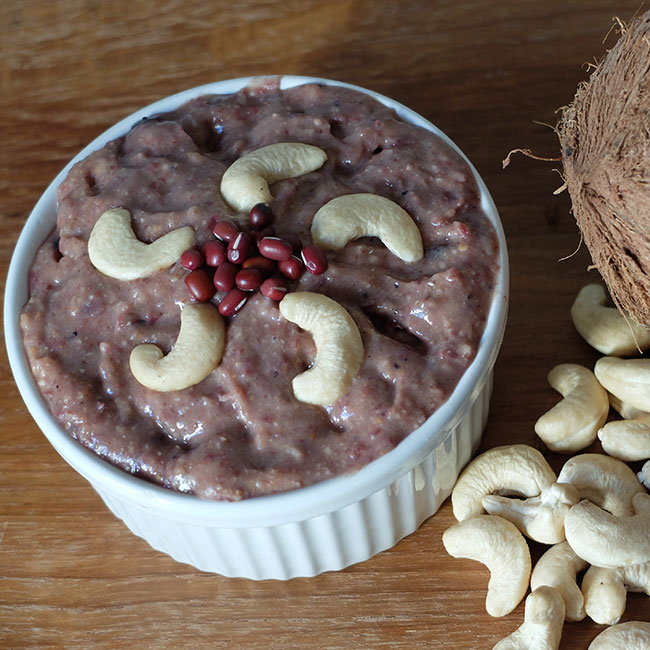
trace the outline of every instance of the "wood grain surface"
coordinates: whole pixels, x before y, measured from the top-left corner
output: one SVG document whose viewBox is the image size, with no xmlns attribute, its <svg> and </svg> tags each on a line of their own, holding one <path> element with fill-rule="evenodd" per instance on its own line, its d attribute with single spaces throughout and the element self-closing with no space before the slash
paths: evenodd
<svg viewBox="0 0 650 650">
<path fill-rule="evenodd" d="M 109 125 L 150 102 L 189 87 L 221 79 L 253 74 L 282 73 L 317 75 L 359 84 L 393 97 L 431 119 L 461 146 L 486 180 L 501 213 L 509 243 L 512 282 L 509 323 L 497 366 L 491 412 L 482 447 L 518 442 L 544 447 L 534 436 L 533 422 L 558 399 L 545 380 L 550 367 L 564 360 L 591 365 L 598 356 L 574 332 L 567 311 L 579 287 L 596 278 L 580 240 L 566 194 L 552 194 L 562 183 L 556 164 L 515 156 L 505 171 L 501 163 L 511 148 L 528 147 L 540 156 L 557 157 L 558 147 L 552 126 L 593 63 L 616 41 L 614 15 L 628 21 L 639 8 L 639 0 L 612 3 L 601 0 L 452 0 L 399 2 L 394 0 L 283 0 L 199 1 L 3 0 L 0 4 L 0 256 L 3 285 L 16 237 L 39 195 L 68 160 Z M 28 415 L 13 381 L 3 345 L 0 362 L 0 648 L 82 647 L 87 648 L 490 648 L 522 623 L 523 603 L 509 616 L 493 620 L 484 608 L 488 571 L 480 564 L 447 556 L 440 535 L 454 520 L 448 502 L 414 534 L 381 555 L 343 571 L 285 582 L 256 582 L 204 574 L 152 550 L 109 513 L 93 490 L 55 453 Z M 588 621 L 565 624 L 561 649 L 583 650 L 603 627 Z M 650 597 L 631 593 L 624 619 L 650 620 Z M 567 457 L 546 453 L 557 471 Z M 534 560 L 543 547 L 532 544 Z"/>
</svg>

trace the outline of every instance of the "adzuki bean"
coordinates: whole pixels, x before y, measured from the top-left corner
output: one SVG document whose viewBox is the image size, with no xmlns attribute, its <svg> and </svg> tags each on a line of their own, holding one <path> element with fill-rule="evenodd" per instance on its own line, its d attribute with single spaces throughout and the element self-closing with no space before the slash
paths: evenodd
<svg viewBox="0 0 650 650">
<path fill-rule="evenodd" d="M 205 262 L 204 258 L 201 252 L 195 249 L 188 249 L 181 254 L 180 259 L 180 265 L 185 269 L 190 271 L 196 269 L 200 268 Z"/>
<path fill-rule="evenodd" d="M 249 234 L 245 232 L 239 232 L 236 236 L 229 241 L 227 252 L 227 259 L 231 262 L 237 264 L 241 264 L 246 258 L 251 245 L 251 238 Z"/>
<path fill-rule="evenodd" d="M 256 256 L 248 257 L 242 264 L 242 269 L 255 268 L 260 270 L 263 274 L 269 275 L 275 272 L 277 266 L 275 261 L 257 254 Z"/>
<path fill-rule="evenodd" d="M 218 307 L 218 311 L 224 316 L 233 316 L 241 310 L 245 304 L 248 298 L 246 293 L 240 289 L 234 288 L 229 291 L 222 299 Z"/>
<path fill-rule="evenodd" d="M 249 268 L 238 271 L 235 277 L 235 283 L 238 288 L 244 291 L 253 291 L 260 287 L 264 279 L 262 272 L 256 268 Z"/>
<path fill-rule="evenodd" d="M 213 233 L 215 236 L 223 241 L 228 242 L 240 231 L 235 224 L 227 220 L 223 220 L 216 223 L 213 228 Z"/>
<path fill-rule="evenodd" d="M 301 276 L 304 270 L 304 263 L 298 258 L 293 256 L 288 259 L 279 261 L 277 265 L 279 272 L 287 278 L 295 280 Z"/>
<path fill-rule="evenodd" d="M 269 224 L 272 219 L 272 212 L 270 206 L 265 203 L 258 203 L 250 210 L 249 217 L 250 223 L 255 227 L 263 227 Z"/>
<path fill-rule="evenodd" d="M 293 248 L 290 243 L 285 240 L 278 237 L 264 237 L 259 241 L 258 246 L 260 254 L 272 260 L 281 261 L 290 258 L 293 252 Z"/>
<path fill-rule="evenodd" d="M 217 267 L 226 260 L 226 246 L 222 241 L 215 239 L 206 242 L 202 248 L 202 252 L 205 259 L 205 264 L 211 267 Z"/>
<path fill-rule="evenodd" d="M 218 291 L 226 292 L 232 289 L 235 285 L 235 277 L 238 271 L 238 267 L 230 262 L 225 261 L 217 268 L 214 274 L 213 281 L 214 286 Z"/>
<path fill-rule="evenodd" d="M 311 244 L 304 247 L 301 252 L 301 256 L 307 271 L 315 275 L 319 275 L 323 273 L 327 270 L 328 266 L 327 260 L 322 249 L 315 245 Z"/>
<path fill-rule="evenodd" d="M 286 282 L 280 278 L 268 278 L 260 285 L 260 291 L 265 297 L 278 302 L 285 296 L 288 290 Z"/>
<path fill-rule="evenodd" d="M 192 296 L 199 302 L 207 302 L 215 295 L 215 288 L 212 281 L 211 275 L 204 268 L 200 268 L 191 271 L 184 279 L 187 288 Z"/>
</svg>

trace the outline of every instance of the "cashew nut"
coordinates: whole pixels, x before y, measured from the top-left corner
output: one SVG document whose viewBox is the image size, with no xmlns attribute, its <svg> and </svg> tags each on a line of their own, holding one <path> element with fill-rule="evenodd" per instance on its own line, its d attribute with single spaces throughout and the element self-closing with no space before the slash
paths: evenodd
<svg viewBox="0 0 650 650">
<path fill-rule="evenodd" d="M 521 626 L 510 635 L 494 645 L 493 650 L 557 650 L 560 644 L 565 616 L 565 605 L 559 591 L 549 586 L 540 586 L 529 594 L 525 602 L 524 620 Z"/>
<path fill-rule="evenodd" d="M 269 203 L 273 198 L 269 190 L 269 185 L 281 180 L 293 178 L 319 169 L 327 159 L 326 153 L 320 147 L 296 142 L 284 142 L 264 146 L 240 157 L 223 174 L 220 188 L 224 199 L 235 209 L 242 212 L 248 212 L 257 203 Z"/>
<path fill-rule="evenodd" d="M 594 638 L 587 650 L 647 650 L 650 646 L 650 623 L 639 621 L 629 621 L 624 623 L 620 623 L 609 627 Z"/>
<path fill-rule="evenodd" d="M 601 385 L 608 391 L 631 406 L 641 410 L 648 410 L 650 403 L 650 359 L 620 359 L 616 357 L 602 357 L 595 364 L 594 373 Z"/>
<path fill-rule="evenodd" d="M 596 438 L 598 429 L 605 423 L 609 410 L 609 402 L 607 394 L 589 369 L 576 364 L 560 364 L 551 370 L 547 378 L 551 386 L 563 395 L 564 399 L 557 404 L 538 419 L 535 425 L 535 431 L 551 451 L 566 453 L 575 452 L 592 444 Z"/>
<path fill-rule="evenodd" d="M 624 419 L 635 419 L 650 416 L 650 411 L 637 409 L 624 402 L 614 395 L 609 393 L 610 406 Z M 650 408 L 649 404 L 647 408 Z"/>
<path fill-rule="evenodd" d="M 576 554 L 590 564 L 607 568 L 617 568 L 650 561 L 650 495 L 643 493 L 633 495 L 634 516 L 616 517 L 588 501 L 582 501 L 570 509 L 565 518 L 565 531 L 567 540 Z"/>
<path fill-rule="evenodd" d="M 180 257 L 181 253 L 191 246 L 194 240 L 194 230 L 190 227 L 181 227 L 162 236 L 149 245 L 137 239 L 132 229 L 130 213 L 121 207 L 108 210 L 101 215 L 93 227 L 88 242 L 88 252 L 91 263 L 102 273 L 117 280 L 128 281 L 147 277 L 160 270 L 171 265 Z"/>
<path fill-rule="evenodd" d="M 589 284 L 581 289 L 572 305 L 570 313 L 575 327 L 579 334 L 594 348 L 605 355 L 622 356 L 631 355 L 650 348 L 650 330 L 635 322 L 630 318 L 623 315 L 617 308 L 606 306 L 607 300 L 607 294 L 605 288 L 599 284 Z"/>
<path fill-rule="evenodd" d="M 593 454 L 589 453 L 575 456 L 566 461 L 557 479 L 558 483 L 569 483 L 577 488 L 581 499 L 587 499 L 616 516 L 623 517 L 635 514 L 632 501 L 635 494 L 644 492 L 643 487 L 630 467 L 620 460 L 601 454 Z"/>
<path fill-rule="evenodd" d="M 591 566 L 583 578 L 582 587 L 586 612 L 594 622 L 608 625 L 617 624 L 625 610 L 627 595 L 627 591 L 643 592 L 650 596 L 650 562 L 614 569 Z"/>
<path fill-rule="evenodd" d="M 528 546 L 523 536 L 513 524 L 502 518 L 489 515 L 476 515 L 452 526 L 443 533 L 442 540 L 446 551 L 454 557 L 471 559 L 485 564 L 491 572 L 486 599 L 486 610 L 491 616 L 498 617 L 504 616 L 513 611 L 525 595 L 529 581 L 531 569 L 531 561 Z"/>
<path fill-rule="evenodd" d="M 291 292 L 285 296 L 279 304 L 280 313 L 286 319 L 311 333 L 317 350 L 316 358 L 312 366 L 306 371 L 294 377 L 292 384 L 295 397 L 300 401 L 324 406 L 332 404 L 342 397 L 360 368 L 364 357 L 364 350 L 362 340 L 356 324 L 350 315 L 340 304 L 323 294 L 307 292 Z"/>
<path fill-rule="evenodd" d="M 587 568 L 587 563 L 576 555 L 567 542 L 564 541 L 551 547 L 540 557 L 531 574 L 531 589 L 535 590 L 543 585 L 553 587 L 560 592 L 566 608 L 566 621 L 581 621 L 585 616 L 584 597 L 576 581 L 576 574 Z"/>
<path fill-rule="evenodd" d="M 312 221 L 311 232 L 314 243 L 326 249 L 339 249 L 344 247 L 350 240 L 366 236 L 377 236 L 391 252 L 406 262 L 415 262 L 423 257 L 423 243 L 418 227 L 409 214 L 397 204 L 386 198 L 375 194 L 361 193 L 340 196 L 329 201 L 317 211 Z"/>
<path fill-rule="evenodd" d="M 483 508 L 490 514 L 501 516 L 515 524 L 522 533 L 531 539 L 546 544 L 555 544 L 565 540 L 564 527 L 564 518 L 570 507 L 576 504 L 579 499 L 578 490 L 572 485 L 554 483 L 542 491 L 539 496 L 522 500 L 494 495 L 486 495 L 482 501 Z"/>
<path fill-rule="evenodd" d="M 555 474 L 541 452 L 527 445 L 518 444 L 492 448 L 475 458 L 461 473 L 452 492 L 452 504 L 454 516 L 460 521 L 483 512 L 483 497 L 492 493 L 530 497 L 537 496 L 555 482 Z"/>
<path fill-rule="evenodd" d="M 182 309 L 180 330 L 177 339 L 170 352 L 165 356 L 157 346 L 152 344 L 141 344 L 134 348 L 130 355 L 130 368 L 137 381 L 152 390 L 164 392 L 180 390 L 198 383 L 207 377 L 217 366 L 221 360 L 225 343 L 225 326 L 222 318 L 212 304 L 188 304 Z"/>
<path fill-rule="evenodd" d="M 615 420 L 604 425 L 597 433 L 605 453 L 625 461 L 631 461 L 644 460 L 650 458 L 650 416 L 632 420 Z"/>
<path fill-rule="evenodd" d="M 641 470 L 638 475 L 639 481 L 648 489 L 650 489 L 650 460 L 644 464 Z"/>
</svg>

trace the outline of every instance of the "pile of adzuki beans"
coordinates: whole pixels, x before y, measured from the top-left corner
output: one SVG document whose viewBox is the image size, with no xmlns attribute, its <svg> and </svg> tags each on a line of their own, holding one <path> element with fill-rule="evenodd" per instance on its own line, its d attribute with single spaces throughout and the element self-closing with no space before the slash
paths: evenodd
<svg viewBox="0 0 650 650">
<path fill-rule="evenodd" d="M 234 316 L 242 309 L 251 293 L 258 290 L 266 297 L 279 302 L 288 291 L 288 280 L 297 280 L 305 270 L 315 275 L 322 274 L 327 268 L 327 260 L 321 248 L 312 244 L 304 246 L 297 237 L 276 237 L 271 228 L 272 212 L 268 204 L 260 203 L 252 208 L 248 216 L 252 231 L 241 230 L 230 220 L 213 218 L 212 231 L 216 239 L 207 241 L 200 250 L 188 249 L 180 256 L 180 265 L 190 272 L 185 278 L 185 283 L 192 297 L 199 302 L 208 302 L 219 292 L 224 293 L 217 308 L 223 316 Z"/>
</svg>

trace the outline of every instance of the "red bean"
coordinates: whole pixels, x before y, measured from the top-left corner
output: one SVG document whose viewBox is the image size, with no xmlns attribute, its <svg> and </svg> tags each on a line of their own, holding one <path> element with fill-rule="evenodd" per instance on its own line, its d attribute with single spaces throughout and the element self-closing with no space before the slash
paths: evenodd
<svg viewBox="0 0 650 650">
<path fill-rule="evenodd" d="M 224 316 L 232 316 L 239 312 L 242 309 L 246 302 L 248 297 L 246 293 L 240 289 L 234 288 L 229 291 L 222 299 L 218 307 L 218 311 Z"/>
<path fill-rule="evenodd" d="M 187 270 L 192 270 L 200 268 L 205 262 L 204 258 L 201 252 L 195 249 L 188 249 L 181 254 L 180 259 L 180 265 Z"/>
<path fill-rule="evenodd" d="M 187 287 L 192 296 L 199 302 L 207 302 L 214 296 L 215 290 L 210 273 L 203 268 L 199 268 L 191 271 L 185 278 L 184 280 Z"/>
<path fill-rule="evenodd" d="M 315 245 L 311 244 L 306 246 L 302 249 L 301 256 L 307 271 L 315 275 L 319 275 L 323 273 L 327 270 L 328 266 L 327 260 L 322 249 Z"/>
<path fill-rule="evenodd" d="M 206 242 L 203 246 L 202 250 L 205 261 L 206 264 L 211 267 L 217 267 L 226 260 L 226 246 L 222 241 L 215 239 Z"/>
<path fill-rule="evenodd" d="M 236 286 L 243 291 L 252 291 L 260 287 L 264 279 L 263 273 L 257 268 L 241 269 L 236 275 L 235 280 Z"/>
<path fill-rule="evenodd" d="M 290 243 L 285 240 L 278 237 L 264 237 L 259 241 L 258 246 L 261 255 L 270 259 L 278 261 L 289 259 L 293 252 L 293 248 Z"/>
<path fill-rule="evenodd" d="M 282 275 L 294 280 L 298 279 L 302 274 L 304 270 L 304 265 L 302 261 L 294 255 L 288 259 L 278 262 L 278 269 Z"/>
<path fill-rule="evenodd" d="M 223 241 L 229 242 L 239 231 L 236 225 L 230 221 L 227 220 L 223 220 L 216 223 L 213 228 L 213 234 L 218 238 Z"/>
<path fill-rule="evenodd" d="M 249 234 L 245 232 L 239 232 L 236 236 L 229 241 L 227 252 L 227 257 L 230 262 L 237 264 L 241 264 L 246 259 L 251 243 L 251 238 Z"/>
<path fill-rule="evenodd" d="M 260 255 L 249 257 L 242 263 L 242 269 L 254 268 L 260 270 L 264 274 L 269 275 L 275 272 L 276 268 L 276 262 Z"/>
<path fill-rule="evenodd" d="M 270 206 L 265 203 L 259 203 L 254 205 L 249 214 L 250 223 L 255 227 L 263 227 L 269 224 L 272 219 L 272 212 Z"/>
<path fill-rule="evenodd" d="M 214 286 L 217 290 L 225 292 L 230 291 L 235 285 L 235 277 L 238 271 L 238 267 L 230 262 L 225 261 L 217 268 L 214 274 L 213 281 Z"/>
<path fill-rule="evenodd" d="M 260 292 L 266 297 L 277 302 L 281 301 L 288 291 L 286 281 L 281 278 L 268 278 L 260 285 Z"/>
</svg>

